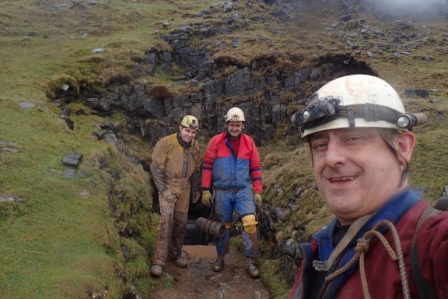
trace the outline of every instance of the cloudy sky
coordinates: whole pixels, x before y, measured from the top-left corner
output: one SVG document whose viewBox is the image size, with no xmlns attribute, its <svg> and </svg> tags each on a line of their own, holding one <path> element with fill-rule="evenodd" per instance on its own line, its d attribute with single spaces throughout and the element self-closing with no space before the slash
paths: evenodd
<svg viewBox="0 0 448 299">
<path fill-rule="evenodd" d="M 448 2 L 448 0 L 378 0 L 374 1 L 370 1 L 371 3 L 375 3 L 379 8 L 395 10 L 406 11 L 420 12 L 425 11 L 438 10 L 442 7 L 445 7 Z"/>
</svg>

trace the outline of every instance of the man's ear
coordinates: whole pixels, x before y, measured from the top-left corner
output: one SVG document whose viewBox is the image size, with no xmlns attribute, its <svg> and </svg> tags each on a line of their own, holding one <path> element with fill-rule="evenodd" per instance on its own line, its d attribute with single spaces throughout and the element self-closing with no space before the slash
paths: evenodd
<svg viewBox="0 0 448 299">
<path fill-rule="evenodd" d="M 400 134 L 399 134 L 397 142 L 398 142 L 397 147 L 398 150 L 401 155 L 409 162 L 411 158 L 413 150 L 415 145 L 416 139 L 414 133 L 410 131 L 406 131 Z"/>
</svg>

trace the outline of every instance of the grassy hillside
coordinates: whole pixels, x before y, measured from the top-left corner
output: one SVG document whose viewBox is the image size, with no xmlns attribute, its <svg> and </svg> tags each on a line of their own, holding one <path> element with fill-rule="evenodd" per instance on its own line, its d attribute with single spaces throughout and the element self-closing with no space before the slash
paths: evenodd
<svg viewBox="0 0 448 299">
<path fill-rule="evenodd" d="M 0 203 L 0 286 L 3 298 L 120 298 L 123 291 L 123 275 L 137 285 L 140 277 L 147 277 L 149 270 L 147 266 L 144 245 L 151 251 L 154 227 L 150 222 L 147 228 L 139 228 L 143 244 L 129 244 L 130 240 L 120 240 L 117 231 L 122 223 L 110 216 L 110 200 L 114 201 L 114 185 L 122 186 L 130 204 L 141 207 L 139 211 L 145 219 L 152 203 L 152 191 L 148 175 L 125 159 L 115 147 L 99 141 L 92 134 L 104 120 L 92 115 L 71 116 L 76 124 L 72 132 L 58 115 L 60 109 L 51 105 L 47 96 L 51 96 L 54 88 L 60 88 L 61 83 L 69 82 L 75 88 L 86 82 L 99 85 L 116 68 L 127 68 L 133 57 L 144 55 L 144 51 L 152 46 L 150 37 L 157 21 L 168 15 L 172 5 L 150 1 L 136 3 L 123 1 L 100 1 L 96 4 L 70 7 L 64 6 L 62 1 L 1 1 L 0 6 L 0 81 L 0 141 L 5 141 L 0 150 L 12 146 L 21 152 L 15 153 L 4 150 L 0 151 L 0 196 L 11 193 L 25 202 Z M 88 178 L 67 179 L 61 173 L 70 167 L 62 165 L 62 158 L 72 152 L 83 153 L 83 159 L 77 172 L 92 173 Z M 126 266 L 120 247 L 125 246 L 131 251 L 130 256 L 140 256 Z M 33 102 L 37 107 L 25 110 L 18 104 L 23 101 Z M 108 50 L 102 55 L 94 55 L 91 50 L 102 47 Z M 74 102 L 69 108 L 89 110 L 80 104 Z"/>
<path fill-rule="evenodd" d="M 0 6 L 0 195 L 12 194 L 24 201 L 0 203 L 0 298 L 120 298 L 130 285 L 135 285 L 142 296 L 147 299 L 151 290 L 165 286 L 148 278 L 148 256 L 151 252 L 157 215 L 151 212 L 153 190 L 147 173 L 127 160 L 115 147 L 91 135 L 105 121 L 124 124 L 125 115 L 118 115 L 106 120 L 94 115 L 71 115 L 76 127 L 71 131 L 59 116 L 61 109 L 51 104 L 51 99 L 63 83 L 69 83 L 74 92 L 87 85 L 98 91 L 118 78 L 127 78 L 135 83 L 167 85 L 174 94 L 186 91 L 187 87 L 178 86 L 171 80 L 183 71 L 177 68 L 171 77 L 158 72 L 155 77 L 141 76 L 135 79 L 131 71 L 136 61 L 142 60 L 150 49 L 168 49 L 168 45 L 157 35 L 199 19 L 187 16 L 218 4 L 210 0 L 104 0 L 71 2 L 67 6 L 65 1 L 2 0 Z M 448 182 L 448 155 L 446 117 L 448 107 L 446 23 L 433 21 L 425 23 L 415 22 L 409 31 L 422 32 L 421 46 L 410 55 L 397 59 L 390 53 L 368 57 L 365 53 L 376 45 L 386 43 L 387 39 L 372 37 L 358 50 L 347 49 L 339 36 L 323 29 L 341 17 L 325 9 L 316 15 L 306 12 L 286 24 L 282 24 L 271 14 L 279 9 L 257 1 L 249 10 L 245 1 L 236 1 L 234 10 L 241 16 L 235 23 L 239 29 L 225 36 L 218 35 L 206 41 L 193 39 L 188 42 L 196 46 L 207 44 L 215 61 L 228 61 L 233 64 L 223 74 L 235 71 L 235 65 L 246 66 L 254 59 L 271 58 L 276 68 L 284 70 L 315 65 L 328 54 L 347 54 L 366 62 L 379 76 L 388 81 L 398 90 L 410 111 L 427 113 L 431 118 L 426 126 L 416 129 L 418 143 L 411 165 L 411 185 L 424 188 L 429 199 L 434 201 Z M 280 239 L 289 237 L 297 221 L 303 222 L 309 235 L 324 225 L 331 215 L 321 201 L 317 191 L 311 188 L 312 179 L 309 149 L 295 137 L 289 136 L 273 141 L 260 149 L 264 165 L 265 199 L 284 206 L 296 187 L 306 187 L 300 207 L 278 233 Z M 62 157 L 72 152 L 83 153 L 83 159 L 78 171 L 92 174 L 85 178 L 67 179 L 61 174 L 69 167 L 62 165 Z M 129 143 L 123 145 L 126 151 L 142 160 L 149 160 L 151 147 L 131 135 Z M 405 89 L 435 89 L 428 99 L 403 97 Z M 284 297 L 287 287 L 276 277 L 268 281 L 277 299 Z M 398 33 L 393 23 L 383 23 L 367 15 L 366 22 L 372 27 Z M 118 233 L 130 227 L 139 234 L 139 241 L 120 237 Z M 205 25 L 222 21 L 227 15 L 221 13 L 200 19 Z M 221 41 L 228 44 L 236 37 L 242 47 L 221 49 L 216 44 Z M 276 273 L 276 262 L 265 259 L 264 270 Z M 89 110 L 80 100 L 67 106 L 73 110 Z M 355 22 L 349 22 L 341 30 L 356 31 Z M 35 108 L 25 109 L 19 105 L 24 101 L 35 103 Z M 285 192 L 279 195 L 275 190 L 276 183 L 285 187 Z M 132 213 L 138 221 L 127 223 L 125 216 Z M 127 261 L 123 256 L 122 246 L 130 251 Z M 270 244 L 265 244 L 264 254 L 269 256 Z M 95 48 L 103 48 L 104 52 L 92 53 Z M 428 101 L 436 98 L 442 99 L 434 104 Z M 419 58 L 432 57 L 428 62 Z M 113 212 L 122 211 L 119 218 Z"/>
</svg>

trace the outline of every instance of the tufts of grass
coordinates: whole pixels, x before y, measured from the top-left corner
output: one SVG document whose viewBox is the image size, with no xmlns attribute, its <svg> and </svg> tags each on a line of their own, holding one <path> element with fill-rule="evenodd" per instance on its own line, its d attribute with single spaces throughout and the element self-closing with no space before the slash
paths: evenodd
<svg viewBox="0 0 448 299">
<path fill-rule="evenodd" d="M 96 78 L 96 83 L 100 84 L 102 86 L 106 86 L 112 84 L 116 84 L 125 85 L 130 83 L 133 77 L 126 67 L 121 66 L 119 67 L 112 67 L 104 69 L 100 75 Z"/>
<path fill-rule="evenodd" d="M 266 155 L 266 156 L 263 160 L 263 168 L 264 170 L 268 170 L 277 165 L 279 165 L 280 161 L 280 156 L 276 153 L 270 153 Z"/>
<path fill-rule="evenodd" d="M 272 257 L 272 250 L 273 252 L 272 244 L 263 240 L 259 240 L 260 249 L 261 253 L 261 257 L 256 260 L 260 268 L 261 275 L 261 279 L 263 283 L 267 285 L 270 291 L 273 298 L 286 298 L 290 290 L 290 286 L 286 283 L 279 269 L 279 260 Z"/>
</svg>

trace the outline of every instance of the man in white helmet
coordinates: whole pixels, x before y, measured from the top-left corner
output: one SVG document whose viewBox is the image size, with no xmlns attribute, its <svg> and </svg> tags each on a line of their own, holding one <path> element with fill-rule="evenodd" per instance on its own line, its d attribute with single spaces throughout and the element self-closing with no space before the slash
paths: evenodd
<svg viewBox="0 0 448 299">
<path fill-rule="evenodd" d="M 329 208 L 335 216 L 329 225 L 315 235 L 311 243 L 301 244 L 303 259 L 289 299 L 368 298 L 390 299 L 411 298 L 448 298 L 448 213 L 435 210 L 408 188 L 408 166 L 415 143 L 415 137 L 411 130 L 413 126 L 425 121 L 424 115 L 407 114 L 397 93 L 388 83 L 376 77 L 364 75 L 352 75 L 339 78 L 326 84 L 311 97 L 306 109 L 295 113 L 293 120 L 301 129 L 301 137 L 307 140 L 311 150 L 314 176 L 318 189 Z"/>
<path fill-rule="evenodd" d="M 187 114 L 182 120 L 179 126 L 179 132 L 165 137 L 158 141 L 153 151 L 150 169 L 156 186 L 159 192 L 160 218 L 160 222 L 158 227 L 153 258 L 150 273 L 157 277 L 162 275 L 162 266 L 165 265 L 168 255 L 171 260 L 176 266 L 184 268 L 188 266 L 188 260 L 182 256 L 182 246 L 184 241 L 190 198 L 190 193 L 193 193 L 193 203 L 197 201 L 200 197 L 200 175 L 201 155 L 198 142 L 195 139 L 199 124 L 197 118 Z"/>
<path fill-rule="evenodd" d="M 255 278 L 260 277 L 260 272 L 255 262 L 254 258 L 260 255 L 257 239 L 256 205 L 261 206 L 262 181 L 259 154 L 254 142 L 249 136 L 243 133 L 245 119 L 243 111 L 239 108 L 233 107 L 227 112 L 226 119 L 227 131 L 213 137 L 207 146 L 204 156 L 202 175 L 202 203 L 209 207 L 213 206 L 214 220 L 225 223 L 226 229 L 224 235 L 216 241 L 216 246 L 218 257 L 212 268 L 216 272 L 220 272 L 224 266 L 224 257 L 229 251 L 229 243 L 230 239 L 229 226 L 232 221 L 233 211 L 243 224 L 242 236 L 244 249 L 243 253 L 246 258 L 246 269 L 250 277 Z M 212 181 L 215 193 L 214 199 L 210 192 L 210 188 Z"/>
</svg>

